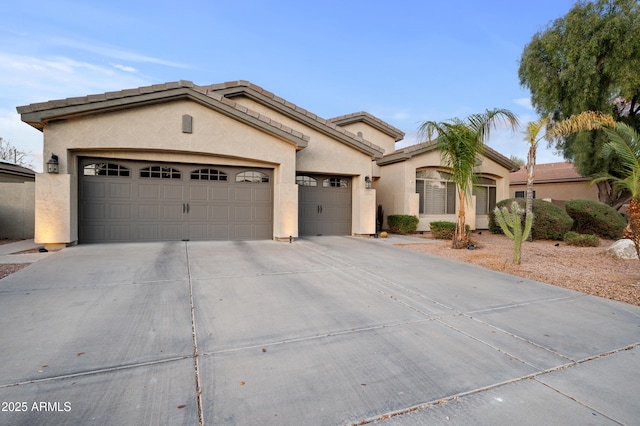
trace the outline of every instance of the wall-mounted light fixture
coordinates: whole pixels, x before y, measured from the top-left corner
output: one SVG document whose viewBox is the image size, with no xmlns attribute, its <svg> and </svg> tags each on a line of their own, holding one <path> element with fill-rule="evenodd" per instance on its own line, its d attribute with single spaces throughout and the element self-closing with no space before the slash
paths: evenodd
<svg viewBox="0 0 640 426">
<path fill-rule="evenodd" d="M 51 174 L 58 174 L 59 172 L 59 160 L 57 155 L 53 154 L 52 154 L 50 159 L 46 162 L 47 168 L 47 172 Z"/>
<path fill-rule="evenodd" d="M 372 187 L 372 181 L 370 177 L 368 176 L 366 176 L 365 179 L 365 185 L 366 189 L 371 189 Z"/>
</svg>

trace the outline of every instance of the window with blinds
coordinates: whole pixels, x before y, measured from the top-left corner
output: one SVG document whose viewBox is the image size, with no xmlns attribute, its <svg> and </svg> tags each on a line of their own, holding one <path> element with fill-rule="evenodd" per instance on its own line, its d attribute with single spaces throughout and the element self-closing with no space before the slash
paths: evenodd
<svg viewBox="0 0 640 426">
<path fill-rule="evenodd" d="M 451 181 L 451 174 L 435 170 L 418 170 L 416 173 L 416 191 L 419 195 L 419 213 L 427 215 L 446 214 L 455 214 L 455 210 L 456 190 L 455 183 Z"/>
<path fill-rule="evenodd" d="M 489 214 L 496 206 L 496 181 L 489 178 L 479 177 L 477 184 L 473 188 L 473 193 L 476 197 L 476 214 L 481 215 Z"/>
</svg>

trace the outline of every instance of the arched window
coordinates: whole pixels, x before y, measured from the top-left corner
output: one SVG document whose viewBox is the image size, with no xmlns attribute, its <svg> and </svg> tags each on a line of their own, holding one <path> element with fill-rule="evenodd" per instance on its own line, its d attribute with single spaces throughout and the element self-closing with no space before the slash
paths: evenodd
<svg viewBox="0 0 640 426">
<path fill-rule="evenodd" d="M 495 209 L 496 203 L 496 180 L 484 177 L 479 177 L 473 188 L 472 194 L 476 196 L 476 214 L 481 215 L 486 215 Z"/>
<path fill-rule="evenodd" d="M 347 188 L 348 186 L 348 182 L 346 179 L 342 178 L 328 178 L 323 180 L 323 187 L 328 187 Z"/>
<path fill-rule="evenodd" d="M 143 178 L 173 179 L 181 179 L 181 172 L 178 170 L 171 167 L 163 166 L 150 166 L 140 170 L 140 177 Z"/>
<path fill-rule="evenodd" d="M 297 176 L 296 179 L 296 183 L 301 186 L 316 187 L 317 187 L 317 181 L 316 179 L 309 176 Z"/>
<path fill-rule="evenodd" d="M 106 162 L 102 163 L 94 163 L 88 164 L 83 167 L 83 175 L 88 176 L 107 176 L 130 177 L 130 171 L 127 167 L 120 165 L 116 163 L 111 163 Z"/>
<path fill-rule="evenodd" d="M 452 179 L 452 175 L 449 173 L 432 169 L 416 170 L 416 191 L 419 195 L 419 214 L 455 214 L 456 188 L 455 184 Z"/>
<path fill-rule="evenodd" d="M 204 168 L 202 169 L 192 171 L 190 175 L 192 180 L 198 180 L 219 181 L 227 181 L 228 177 L 226 173 L 215 169 Z"/>
<path fill-rule="evenodd" d="M 236 182 L 262 183 L 269 183 L 269 176 L 261 172 L 253 170 L 241 172 L 236 175 Z"/>
</svg>

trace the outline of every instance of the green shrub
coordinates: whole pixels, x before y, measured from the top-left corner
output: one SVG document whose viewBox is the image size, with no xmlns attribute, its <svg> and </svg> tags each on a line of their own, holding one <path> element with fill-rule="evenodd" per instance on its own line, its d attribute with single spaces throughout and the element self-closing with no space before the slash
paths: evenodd
<svg viewBox="0 0 640 426">
<path fill-rule="evenodd" d="M 398 234 L 403 234 L 415 233 L 419 222 L 419 218 L 415 216 L 407 215 L 388 215 L 387 220 L 388 225 L 391 232 Z"/>
<path fill-rule="evenodd" d="M 456 227 L 456 223 L 452 222 L 444 221 L 435 221 L 430 223 L 430 231 L 433 237 L 437 239 L 442 239 L 449 240 L 453 239 L 455 232 Z"/>
<path fill-rule="evenodd" d="M 552 240 L 562 240 L 565 233 L 570 231 L 574 220 L 561 208 L 549 202 L 543 200 L 533 199 L 533 213 L 535 218 L 531 232 L 533 239 Z M 503 200 L 497 203 L 496 207 L 500 208 L 505 207 L 510 207 L 513 202 L 517 201 L 520 206 L 524 209 L 526 202 L 524 198 L 512 198 Z M 489 228 L 492 233 L 497 234 L 503 233 L 499 225 L 496 221 L 494 212 L 489 212 Z"/>
<path fill-rule="evenodd" d="M 598 247 L 600 243 L 600 239 L 596 235 L 588 234 L 582 234 L 571 231 L 565 234 L 563 239 L 568 245 L 584 247 Z"/>
<path fill-rule="evenodd" d="M 581 234 L 593 234 L 606 239 L 616 240 L 623 236 L 623 231 L 626 225 L 626 221 L 620 213 L 611 207 L 598 201 L 588 200 L 572 200 L 565 203 L 565 209 L 567 213 L 574 221 L 572 231 Z"/>
</svg>

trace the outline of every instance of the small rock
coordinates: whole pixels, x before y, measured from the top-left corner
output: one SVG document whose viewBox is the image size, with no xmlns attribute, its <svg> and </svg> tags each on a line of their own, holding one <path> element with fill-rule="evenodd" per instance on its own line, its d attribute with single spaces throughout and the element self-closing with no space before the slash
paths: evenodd
<svg viewBox="0 0 640 426">
<path fill-rule="evenodd" d="M 612 244 L 609 248 L 606 249 L 606 253 L 616 258 L 625 259 L 638 259 L 638 257 L 635 246 L 632 240 L 628 239 L 621 239 Z"/>
</svg>

